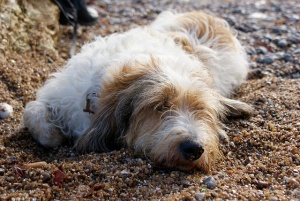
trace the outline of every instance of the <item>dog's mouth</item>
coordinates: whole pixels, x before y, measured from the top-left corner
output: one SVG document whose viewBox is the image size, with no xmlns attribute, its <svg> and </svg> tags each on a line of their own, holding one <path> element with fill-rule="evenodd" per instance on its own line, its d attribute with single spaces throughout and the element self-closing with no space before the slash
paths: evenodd
<svg viewBox="0 0 300 201">
<path fill-rule="evenodd" d="M 198 163 L 194 161 L 195 162 L 187 161 L 182 161 L 178 159 L 176 160 L 178 161 L 172 161 L 172 163 L 168 162 L 164 158 L 164 160 L 160 162 L 155 162 L 156 166 L 164 168 L 167 168 L 173 170 L 177 170 L 185 172 L 187 172 L 195 170 L 199 170 L 198 166 L 197 165 Z"/>
<path fill-rule="evenodd" d="M 158 161 L 156 159 L 155 164 L 159 167 L 165 167 L 169 169 L 172 169 L 187 172 L 195 170 L 202 170 L 206 172 L 208 172 L 208 164 L 205 164 L 205 162 L 203 158 L 203 156 L 197 159 L 186 158 L 182 155 L 181 154 L 177 154 L 172 157 L 168 158 L 164 158 Z"/>
</svg>

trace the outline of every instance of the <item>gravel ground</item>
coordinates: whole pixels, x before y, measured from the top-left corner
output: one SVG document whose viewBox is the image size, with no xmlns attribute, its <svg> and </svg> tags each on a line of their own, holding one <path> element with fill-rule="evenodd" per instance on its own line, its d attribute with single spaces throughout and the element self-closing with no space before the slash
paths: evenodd
<svg viewBox="0 0 300 201">
<path fill-rule="evenodd" d="M 209 174 L 201 172 L 182 172 L 169 170 L 154 166 L 152 162 L 135 154 L 128 150 L 120 150 L 109 153 L 82 155 L 76 155 L 70 146 L 47 150 L 38 145 L 26 130 L 19 125 L 24 106 L 27 102 L 34 99 L 36 90 L 43 84 L 51 72 L 63 65 L 66 61 L 71 43 L 72 28 L 62 26 L 56 47 L 57 53 L 38 48 L 32 43 L 29 49 L 21 52 L 9 47 L 1 52 L 0 79 L 0 102 L 6 102 L 14 107 L 14 116 L 0 121 L 0 200 L 274 200 L 300 200 L 300 82 L 300 4 L 298 0 L 246 1 L 234 1 L 164 0 L 160 1 L 144 0 L 102 0 L 93 2 L 101 18 L 96 26 L 87 28 L 79 27 L 77 49 L 96 35 L 105 35 L 115 32 L 124 31 L 136 26 L 150 23 L 161 11 L 171 9 L 179 11 L 203 10 L 225 18 L 238 32 L 238 36 L 247 50 L 251 66 L 248 81 L 236 92 L 236 97 L 252 105 L 256 112 L 250 120 L 233 120 L 226 123 L 230 142 L 220 145 L 224 157 L 218 161 Z M 2 40 L 0 51 L 3 44 L 4 31 L 0 30 Z"/>
</svg>

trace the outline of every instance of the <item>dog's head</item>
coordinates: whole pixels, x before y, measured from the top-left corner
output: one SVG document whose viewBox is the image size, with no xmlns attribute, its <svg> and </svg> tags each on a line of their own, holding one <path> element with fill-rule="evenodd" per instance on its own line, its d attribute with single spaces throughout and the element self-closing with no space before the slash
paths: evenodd
<svg viewBox="0 0 300 201">
<path fill-rule="evenodd" d="M 227 114 L 241 115 L 249 114 L 250 107 L 244 103 L 225 98 L 218 93 L 208 72 L 203 68 L 201 63 L 193 59 L 181 61 L 172 60 L 172 62 L 150 56 L 147 61 L 140 62 L 136 61 L 125 64 L 117 70 L 112 70 L 106 78 L 100 93 L 99 106 L 96 111 L 91 127 L 78 140 L 75 146 L 78 152 L 107 151 L 126 146 L 132 148 L 138 153 L 142 153 L 158 164 L 182 170 L 189 170 L 197 168 L 207 171 L 219 155 L 218 140 L 219 135 L 224 133 L 221 121 Z M 176 68 L 180 65 L 188 66 L 185 68 Z"/>
</svg>

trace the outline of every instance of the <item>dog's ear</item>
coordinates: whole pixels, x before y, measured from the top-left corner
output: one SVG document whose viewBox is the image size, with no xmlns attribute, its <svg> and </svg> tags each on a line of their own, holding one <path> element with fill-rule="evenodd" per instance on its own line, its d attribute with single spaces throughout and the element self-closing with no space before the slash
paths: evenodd
<svg viewBox="0 0 300 201">
<path fill-rule="evenodd" d="M 100 105 L 96 111 L 90 127 L 88 129 L 75 143 L 75 148 L 78 152 L 82 153 L 91 152 L 105 152 L 120 148 L 123 146 L 123 142 L 122 138 L 126 131 L 128 124 L 132 111 L 132 101 L 129 96 L 125 99 L 116 93 L 112 93 L 109 97 L 111 98 L 106 97 L 100 101 Z"/>
<path fill-rule="evenodd" d="M 249 105 L 245 103 L 240 101 L 227 98 L 222 98 L 221 102 L 225 107 L 225 115 L 229 118 L 249 118 L 252 116 L 253 112 L 253 108 Z"/>
<path fill-rule="evenodd" d="M 124 146 L 124 136 L 129 126 L 130 118 L 134 108 L 134 102 L 140 90 L 141 85 L 135 82 L 140 81 L 149 71 L 147 67 L 143 65 L 133 64 L 123 66 L 122 68 L 116 71 L 110 71 L 101 87 L 99 102 L 99 106 L 96 110 L 95 115 L 92 121 L 90 128 L 79 138 L 75 144 L 75 149 L 79 152 L 105 152 L 118 149 Z"/>
</svg>

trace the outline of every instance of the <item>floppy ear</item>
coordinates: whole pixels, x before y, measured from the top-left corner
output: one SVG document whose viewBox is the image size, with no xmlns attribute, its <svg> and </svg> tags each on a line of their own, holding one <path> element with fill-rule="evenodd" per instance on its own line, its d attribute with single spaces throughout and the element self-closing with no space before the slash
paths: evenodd
<svg viewBox="0 0 300 201">
<path fill-rule="evenodd" d="M 227 113 L 225 113 L 228 118 L 249 118 L 252 116 L 253 112 L 253 108 L 249 105 L 245 103 L 240 101 L 227 98 L 224 97 L 221 102 L 225 106 L 226 112 Z"/>
<path fill-rule="evenodd" d="M 90 127 L 75 143 L 75 149 L 79 152 L 105 152 L 118 149 L 124 146 L 124 136 L 126 133 L 131 115 L 133 111 L 134 100 L 137 95 L 139 85 L 134 83 L 142 78 L 147 72 L 147 70 L 143 70 L 144 65 L 134 66 L 135 64 L 124 66 L 116 72 L 109 72 L 109 76 L 105 80 L 106 82 L 102 83 L 102 88 L 100 92 L 99 106 L 96 111 Z"/>
</svg>

